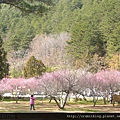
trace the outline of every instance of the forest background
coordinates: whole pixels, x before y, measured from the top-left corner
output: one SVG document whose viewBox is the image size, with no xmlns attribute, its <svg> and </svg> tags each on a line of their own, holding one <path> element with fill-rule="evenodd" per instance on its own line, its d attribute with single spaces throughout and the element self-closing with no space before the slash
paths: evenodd
<svg viewBox="0 0 120 120">
<path fill-rule="evenodd" d="M 23 13 L 18 9 L 13 7 L 11 9 L 10 6 L 5 4 L 1 5 L 2 9 L 0 9 L 0 35 L 4 42 L 3 46 L 7 54 L 7 59 L 10 66 L 10 72 L 11 76 L 17 77 L 22 76 L 24 67 L 27 61 L 31 56 L 35 56 L 36 59 L 41 60 L 47 68 L 49 72 L 57 69 L 66 68 L 72 68 L 77 69 L 82 68 L 86 69 L 91 72 L 97 72 L 103 69 L 109 69 L 109 68 L 113 69 L 120 70 L 120 6 L 120 0 L 76 0 L 53 0 L 55 4 L 50 10 L 41 15 L 37 14 L 33 14 L 31 13 L 27 15 Z"/>
</svg>

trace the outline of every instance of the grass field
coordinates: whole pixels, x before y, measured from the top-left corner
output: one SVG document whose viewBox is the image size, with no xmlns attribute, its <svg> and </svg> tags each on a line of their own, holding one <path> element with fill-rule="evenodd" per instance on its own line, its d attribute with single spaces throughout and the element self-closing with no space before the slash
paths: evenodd
<svg viewBox="0 0 120 120">
<path fill-rule="evenodd" d="M 30 108 L 29 101 L 18 101 L 17 105 L 15 101 L 0 101 L 0 113 L 36 113 L 53 112 L 63 112 L 67 113 L 65 112 L 81 113 L 105 113 L 103 112 L 110 113 L 114 112 L 119 113 L 120 113 L 120 105 L 119 107 L 116 103 L 114 108 L 112 105 L 112 104 L 107 103 L 109 104 L 105 105 L 104 106 L 103 101 L 99 101 L 95 107 L 93 107 L 93 103 L 92 102 L 80 101 L 76 103 L 72 101 L 67 103 L 64 110 L 59 109 L 55 102 L 54 103 L 53 99 L 51 103 L 48 102 L 48 100 L 40 101 L 41 100 L 36 100 L 35 102 L 35 106 L 36 110 L 34 111 L 30 111 Z"/>
</svg>

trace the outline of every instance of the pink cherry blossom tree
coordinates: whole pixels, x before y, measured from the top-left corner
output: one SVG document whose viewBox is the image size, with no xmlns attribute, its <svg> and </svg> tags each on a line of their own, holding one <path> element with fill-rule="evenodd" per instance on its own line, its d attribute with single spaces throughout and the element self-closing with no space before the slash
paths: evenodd
<svg viewBox="0 0 120 120">
<path fill-rule="evenodd" d="M 0 91 L 1 95 L 6 92 L 12 92 L 15 96 L 16 97 L 23 93 L 24 94 L 33 94 L 34 92 L 43 93 L 51 97 L 55 101 L 57 105 L 60 109 L 64 109 L 65 106 L 68 99 L 68 96 L 71 94 L 69 93 L 79 94 L 83 95 L 84 98 L 83 92 L 88 88 L 91 92 L 93 96 L 93 102 L 95 107 L 99 95 L 103 96 L 103 98 L 105 98 L 110 94 L 114 94 L 114 92 L 119 90 L 120 86 L 120 73 L 119 71 L 111 70 L 101 71 L 95 74 L 90 73 L 85 71 L 85 70 L 80 69 L 78 70 L 73 70 L 65 69 L 63 70 L 56 71 L 49 73 L 45 73 L 41 76 L 37 78 L 36 77 L 27 79 L 21 78 L 3 78 L 0 82 Z M 18 100 L 19 99 L 16 99 L 16 104 Z"/>
<path fill-rule="evenodd" d="M 84 80 L 85 84 L 86 83 L 84 87 L 89 89 L 93 98 L 93 101 L 95 107 L 97 100 L 98 102 L 98 96 L 100 91 L 100 87 L 99 82 L 96 82 L 96 79 L 94 74 L 88 72 L 85 77 L 87 78 L 85 79 Z"/>
<path fill-rule="evenodd" d="M 100 90 L 102 94 L 101 95 L 103 96 L 104 100 L 104 103 L 106 103 L 106 100 L 105 99 L 108 98 L 109 94 L 111 97 L 114 93 L 115 92 L 120 90 L 119 86 L 120 88 L 120 72 L 115 70 L 108 70 L 104 71 L 101 71 L 97 73 L 96 73 L 95 77 L 96 75 L 96 81 L 102 84 L 99 85 L 101 86 L 101 90 Z"/>
<path fill-rule="evenodd" d="M 86 78 L 85 80 L 87 84 L 86 88 L 88 86 L 91 91 L 93 98 L 94 106 L 95 106 L 98 100 L 98 96 L 102 96 L 105 104 L 106 104 L 106 98 L 108 98 L 108 97 L 111 93 L 111 97 L 113 93 L 114 94 L 115 91 L 119 91 L 120 81 L 120 73 L 119 71 L 111 70 L 106 70 L 101 71 L 95 74 L 90 73 L 90 74 L 86 76 L 87 80 Z"/>
<path fill-rule="evenodd" d="M 9 92 L 11 92 L 13 95 L 16 101 L 17 104 L 18 102 L 18 97 L 20 93 L 21 95 L 21 91 L 22 87 L 21 84 L 24 79 L 20 78 L 16 79 L 17 78 L 3 78 L 1 81 L 1 85 L 0 86 L 2 93 Z"/>
<path fill-rule="evenodd" d="M 0 91 L 2 94 L 7 92 L 11 92 L 12 93 L 14 98 L 15 98 L 16 103 L 18 103 L 18 101 L 19 95 L 23 94 L 27 94 L 27 93 L 31 94 L 35 93 L 33 92 L 37 90 L 36 89 L 37 83 L 36 78 L 31 78 L 27 79 L 21 78 L 3 78 L 0 82 Z"/>
<path fill-rule="evenodd" d="M 51 97 L 49 98 L 51 99 L 55 99 L 57 102 L 58 95 L 57 97 L 57 92 L 61 90 L 59 89 L 61 89 L 58 81 L 57 80 L 54 72 L 50 72 L 52 73 L 44 73 L 43 76 L 42 76 L 36 80 L 38 81 L 37 92 L 41 92 Z"/>
<path fill-rule="evenodd" d="M 84 82 L 85 77 L 85 73 L 81 73 L 81 71 L 72 70 L 64 69 L 66 70 L 61 70 L 49 73 L 45 73 L 44 75 L 39 78 L 38 79 L 38 83 L 39 85 L 38 90 L 43 92 L 50 96 L 51 98 L 55 100 L 56 103 L 60 109 L 64 109 L 65 106 L 69 95 L 71 92 L 75 92 L 80 93 L 83 89 L 85 83 Z M 60 99 L 57 99 L 58 98 Z"/>
<path fill-rule="evenodd" d="M 22 89 L 24 89 L 24 94 L 34 94 L 34 92 L 37 92 L 38 82 L 36 77 L 31 77 L 33 78 L 24 79 L 21 83 Z"/>
</svg>

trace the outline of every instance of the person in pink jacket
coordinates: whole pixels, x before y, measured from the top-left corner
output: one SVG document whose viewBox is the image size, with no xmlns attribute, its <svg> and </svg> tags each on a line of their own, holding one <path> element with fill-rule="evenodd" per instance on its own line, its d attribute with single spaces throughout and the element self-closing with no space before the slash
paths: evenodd
<svg viewBox="0 0 120 120">
<path fill-rule="evenodd" d="M 34 101 L 34 100 L 37 98 L 33 97 L 33 95 L 31 95 L 30 100 L 30 110 L 33 110 L 31 109 L 35 110 Z"/>
</svg>

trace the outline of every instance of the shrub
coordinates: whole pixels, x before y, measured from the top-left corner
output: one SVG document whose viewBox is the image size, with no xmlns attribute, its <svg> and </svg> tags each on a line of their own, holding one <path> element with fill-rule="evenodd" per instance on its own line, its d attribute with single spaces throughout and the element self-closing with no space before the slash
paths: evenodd
<svg viewBox="0 0 120 120">
<path fill-rule="evenodd" d="M 31 57 L 30 58 L 26 64 L 26 67 L 25 65 L 23 73 L 25 78 L 35 77 L 43 75 L 41 74 L 46 71 L 46 67 L 45 66 L 42 62 L 41 60 L 38 60 L 33 56 Z"/>
</svg>

